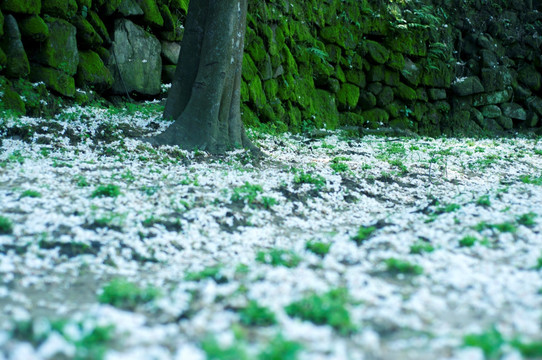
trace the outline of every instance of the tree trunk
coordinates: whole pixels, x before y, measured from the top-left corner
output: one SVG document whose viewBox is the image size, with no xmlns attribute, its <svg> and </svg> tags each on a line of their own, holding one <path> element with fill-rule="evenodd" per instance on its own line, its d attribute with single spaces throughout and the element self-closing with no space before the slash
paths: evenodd
<svg viewBox="0 0 542 360">
<path fill-rule="evenodd" d="M 241 73 L 246 25 L 247 0 L 196 0 L 190 2 L 178 65 L 165 107 L 164 118 L 176 120 L 165 132 L 150 139 L 151 143 L 159 145 L 178 145 L 186 149 L 196 148 L 214 153 L 221 153 L 234 148 L 244 147 L 252 150 L 256 149 L 246 135 L 241 120 L 240 107 Z"/>
</svg>

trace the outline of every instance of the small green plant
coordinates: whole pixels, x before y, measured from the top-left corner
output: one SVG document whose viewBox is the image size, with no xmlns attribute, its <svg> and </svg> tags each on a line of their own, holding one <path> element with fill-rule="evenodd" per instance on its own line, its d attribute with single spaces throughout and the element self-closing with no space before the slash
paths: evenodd
<svg viewBox="0 0 542 360">
<path fill-rule="evenodd" d="M 42 196 L 41 193 L 35 190 L 25 190 L 21 195 L 20 197 L 23 198 L 27 197 L 34 198 L 39 198 Z"/>
<path fill-rule="evenodd" d="M 271 197 L 263 196 L 261 198 L 261 204 L 265 209 L 269 209 L 278 203 L 278 202 L 275 198 Z"/>
<path fill-rule="evenodd" d="M 298 266 L 302 259 L 296 254 L 292 250 L 278 249 L 273 249 L 266 251 L 259 251 L 256 256 L 256 261 L 264 264 L 268 264 L 274 266 L 284 266 L 290 268 Z"/>
<path fill-rule="evenodd" d="M 231 201 L 234 202 L 242 201 L 248 204 L 253 204 L 255 201 L 259 193 L 263 192 L 263 188 L 259 185 L 255 185 L 245 182 L 245 184 L 241 186 L 237 187 L 233 189 L 233 193 L 231 196 Z"/>
<path fill-rule="evenodd" d="M 507 232 L 512 233 L 516 232 L 517 228 L 514 224 L 510 222 L 506 222 L 495 224 L 488 223 L 484 221 L 482 221 L 473 227 L 476 231 L 481 232 L 486 229 L 493 229 L 503 233 Z"/>
<path fill-rule="evenodd" d="M 377 230 L 375 226 L 366 226 L 362 225 L 358 230 L 356 234 L 356 235 L 351 238 L 357 245 L 361 245 L 362 244 L 371 237 L 373 233 Z"/>
<path fill-rule="evenodd" d="M 421 275 L 423 272 L 423 268 L 417 264 L 413 264 L 407 261 L 395 258 L 389 258 L 384 261 L 386 267 L 386 271 L 392 274 Z"/>
<path fill-rule="evenodd" d="M 213 266 L 209 266 L 198 272 L 190 272 L 186 274 L 185 279 L 187 281 L 201 281 L 205 279 L 211 279 L 215 281 L 215 282 L 219 284 L 228 282 L 228 278 L 223 275 L 222 270 L 222 265 L 215 265 Z"/>
<path fill-rule="evenodd" d="M 535 226 L 536 224 L 535 218 L 536 220 L 537 216 L 538 215 L 532 212 L 530 212 L 519 216 L 516 221 L 519 224 L 530 228 Z"/>
<path fill-rule="evenodd" d="M 502 347 L 505 343 L 505 340 L 500 332 L 493 326 L 491 329 L 482 333 L 478 334 L 469 334 L 463 337 L 463 341 L 464 345 L 470 347 L 478 347 L 483 351 L 485 358 L 490 360 L 495 359 L 499 359 L 502 353 Z"/>
<path fill-rule="evenodd" d="M 481 206 L 487 208 L 491 206 L 491 203 L 489 195 L 484 195 L 482 196 L 476 200 L 476 205 Z"/>
<path fill-rule="evenodd" d="M 436 209 L 435 213 L 438 214 L 449 213 L 454 212 L 460 209 L 461 207 L 459 204 L 451 203 L 444 206 L 445 207 L 440 207 Z"/>
<path fill-rule="evenodd" d="M 525 184 L 530 184 L 535 185 L 542 186 L 542 176 L 537 176 L 539 177 L 528 175 L 521 175 L 519 178 L 520 181 Z"/>
<path fill-rule="evenodd" d="M 10 219 L 6 217 L 2 216 L 0 216 L 0 234 L 11 234 L 13 231 L 13 225 Z"/>
<path fill-rule="evenodd" d="M 316 294 L 312 294 L 298 301 L 292 303 L 285 307 L 285 311 L 289 316 L 312 322 L 318 325 L 329 325 L 343 335 L 347 335 L 356 330 L 350 319 L 350 315 L 346 307 L 348 300 L 348 294 L 346 289 L 340 288 L 332 290 L 321 295 Z"/>
<path fill-rule="evenodd" d="M 542 255 L 540 256 L 539 256 L 537 260 L 537 264 L 535 266 L 535 270 L 541 270 L 542 268 Z"/>
<path fill-rule="evenodd" d="M 408 168 L 404 165 L 403 161 L 399 159 L 394 159 L 396 160 L 389 160 L 388 163 L 393 166 L 398 167 L 402 175 L 406 175 L 408 172 Z"/>
<path fill-rule="evenodd" d="M 258 356 L 257 360 L 297 360 L 299 352 L 302 348 L 301 344 L 291 341 L 285 340 L 281 335 L 277 335 L 269 344 Z"/>
<path fill-rule="evenodd" d="M 230 346 L 223 347 L 218 343 L 216 339 L 212 337 L 209 337 L 203 341 L 201 345 L 203 351 L 205 352 L 207 360 L 249 360 L 245 350 L 239 342 L 237 341 Z"/>
<path fill-rule="evenodd" d="M 419 240 L 418 241 L 410 246 L 410 253 L 412 254 L 416 254 L 429 253 L 433 252 L 435 248 L 434 247 L 431 243 L 425 241 Z"/>
<path fill-rule="evenodd" d="M 255 301 L 251 300 L 245 308 L 240 311 L 240 322 L 245 325 L 250 326 L 270 326 L 276 324 L 276 320 L 275 315 L 269 308 L 261 306 Z"/>
<path fill-rule="evenodd" d="M 80 187 L 87 187 L 90 185 L 88 181 L 85 177 L 81 175 L 78 175 L 74 177 L 74 181 L 75 181 L 77 186 Z"/>
<path fill-rule="evenodd" d="M 120 194 L 120 187 L 116 185 L 112 184 L 108 184 L 106 185 L 100 185 L 92 192 L 91 196 L 92 198 L 101 197 L 118 197 Z"/>
<path fill-rule="evenodd" d="M 347 160 L 348 160 L 348 158 L 340 157 L 336 157 L 331 161 L 330 166 L 331 168 L 334 172 L 339 173 L 347 172 L 349 170 L 349 166 L 345 163 L 342 161 Z"/>
<path fill-rule="evenodd" d="M 324 177 L 320 175 L 315 175 L 301 171 L 294 178 L 294 183 L 297 184 L 313 184 L 317 190 L 320 190 L 325 187 L 326 181 Z"/>
<path fill-rule="evenodd" d="M 465 236 L 459 240 L 459 246 L 462 247 L 471 247 L 475 245 L 478 240 L 476 237 L 472 236 Z"/>
<path fill-rule="evenodd" d="M 511 345 L 515 348 L 526 358 L 535 358 L 537 359 L 542 358 L 542 341 L 525 342 L 517 339 L 511 341 Z"/>
<path fill-rule="evenodd" d="M 323 257 L 329 252 L 331 245 L 331 243 L 326 243 L 314 240 L 311 240 L 306 243 L 305 248 L 307 250 L 321 257 Z"/>
<path fill-rule="evenodd" d="M 103 287 L 102 292 L 99 296 L 100 303 L 109 304 L 116 307 L 129 310 L 135 309 L 137 305 L 149 303 L 160 296 L 160 292 L 157 288 L 149 287 L 142 289 L 135 284 L 124 279 L 116 278 Z"/>
</svg>

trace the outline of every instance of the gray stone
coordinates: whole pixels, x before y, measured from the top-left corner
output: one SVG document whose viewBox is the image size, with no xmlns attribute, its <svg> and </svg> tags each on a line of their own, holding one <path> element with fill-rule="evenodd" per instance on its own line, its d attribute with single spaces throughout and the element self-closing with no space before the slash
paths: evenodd
<svg viewBox="0 0 542 360">
<path fill-rule="evenodd" d="M 178 63 L 178 60 L 181 47 L 178 42 L 172 42 L 162 41 L 161 44 L 161 54 L 163 58 L 167 63 L 175 65 Z"/>
<path fill-rule="evenodd" d="M 527 99 L 526 103 L 529 109 L 534 112 L 540 116 L 542 116 L 542 98 L 534 96 L 532 96 Z"/>
<path fill-rule="evenodd" d="M 451 87 L 455 94 L 462 96 L 465 96 L 479 93 L 484 92 L 484 88 L 480 80 L 477 76 L 472 76 L 468 77 L 460 78 L 455 80 Z"/>
<path fill-rule="evenodd" d="M 505 103 L 501 105 L 501 109 L 504 116 L 510 117 L 510 118 L 524 121 L 527 117 L 527 114 L 525 110 L 519 104 L 513 103 Z"/>
<path fill-rule="evenodd" d="M 13 16 L 9 14 L 5 16 L 5 21 L 4 25 L 5 35 L 2 39 L 2 48 L 4 51 L 7 58 L 6 61 L 6 65 L 5 74 L 9 77 L 18 78 L 25 77 L 29 74 L 30 70 L 28 58 L 21 40 L 21 35 L 18 27 L 17 22 Z"/>
<path fill-rule="evenodd" d="M 497 123 L 503 128 L 503 129 L 508 130 L 512 129 L 514 125 L 513 122 L 512 118 L 505 116 L 500 116 L 496 118 Z"/>
<path fill-rule="evenodd" d="M 117 11 L 125 17 L 132 16 L 136 16 L 143 15 L 144 13 L 142 9 L 135 1 L 136 0 L 123 0 L 117 10 Z"/>
<path fill-rule="evenodd" d="M 489 118 L 497 118 L 501 116 L 502 112 L 498 105 L 489 105 L 482 107 L 480 110 L 484 117 Z"/>
<path fill-rule="evenodd" d="M 492 93 L 488 93 L 478 94 L 474 96 L 473 101 L 473 105 L 477 107 L 487 105 L 504 103 L 508 101 L 512 98 L 513 92 L 512 88 L 508 87 L 506 90 L 500 91 Z"/>
<path fill-rule="evenodd" d="M 384 86 L 380 83 L 376 82 L 377 83 L 373 83 L 369 84 L 367 88 L 372 94 L 377 95 L 382 91 L 383 87 Z"/>
<path fill-rule="evenodd" d="M 385 86 L 380 93 L 377 98 L 377 105 L 380 107 L 384 107 L 393 102 L 394 98 L 394 93 L 392 88 L 387 86 Z"/>
<path fill-rule="evenodd" d="M 502 127 L 499 124 L 495 119 L 487 118 L 486 118 L 479 119 L 475 119 L 477 124 L 484 130 L 495 131 L 502 131 Z"/>
<path fill-rule="evenodd" d="M 376 106 L 377 101 L 375 95 L 374 95 L 370 92 L 365 91 L 361 91 L 358 103 L 361 106 L 363 110 L 367 110 L 372 108 Z"/>
<path fill-rule="evenodd" d="M 442 100 L 446 99 L 447 95 L 446 90 L 444 89 L 434 88 L 432 88 L 428 90 L 428 93 L 429 99 L 434 101 L 438 100 Z"/>
<path fill-rule="evenodd" d="M 79 58 L 76 35 L 76 27 L 64 20 L 56 18 L 49 17 L 46 21 L 49 28 L 49 38 L 37 50 L 33 55 L 33 60 L 48 66 L 62 71 L 71 76 L 76 75 Z"/>
<path fill-rule="evenodd" d="M 528 89 L 525 87 L 518 84 L 514 88 L 514 98 L 517 100 L 526 100 L 530 97 L 532 96 L 532 92 Z"/>
<path fill-rule="evenodd" d="M 126 94 L 134 91 L 142 94 L 151 95 L 155 95 L 160 93 L 160 89 L 162 68 L 162 64 L 160 56 L 161 48 L 160 42 L 152 35 L 129 20 L 125 19 L 120 19 L 115 22 L 114 40 L 111 49 L 111 56 L 108 62 L 108 67 L 114 77 L 113 92 L 117 94 Z"/>
</svg>

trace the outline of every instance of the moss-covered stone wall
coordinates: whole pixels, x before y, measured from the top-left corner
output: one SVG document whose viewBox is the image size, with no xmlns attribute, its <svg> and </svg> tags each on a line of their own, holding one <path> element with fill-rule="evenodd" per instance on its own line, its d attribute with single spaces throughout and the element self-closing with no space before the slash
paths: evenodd
<svg viewBox="0 0 542 360">
<path fill-rule="evenodd" d="M 541 5 L 531 0 L 406 0 L 402 1 L 352 0 L 276 0 L 272 1 L 249 1 L 248 25 L 243 63 L 242 106 L 244 122 L 251 125 L 265 124 L 278 130 L 298 132 L 310 128 L 350 126 L 406 128 L 425 135 L 468 134 L 522 127 L 539 127 L 542 113 L 541 72 L 542 12 Z M 53 92 L 83 101 L 89 97 L 76 89 L 91 90 L 105 95 L 138 93 L 154 96 L 160 91 L 156 84 L 170 82 L 174 72 L 188 0 L 38 0 L 26 1 L 4 0 L 0 6 L 0 76 L 6 76 L 0 83 L 13 104 L 22 104 L 13 99 L 21 87 L 19 78 L 42 82 Z"/>
</svg>

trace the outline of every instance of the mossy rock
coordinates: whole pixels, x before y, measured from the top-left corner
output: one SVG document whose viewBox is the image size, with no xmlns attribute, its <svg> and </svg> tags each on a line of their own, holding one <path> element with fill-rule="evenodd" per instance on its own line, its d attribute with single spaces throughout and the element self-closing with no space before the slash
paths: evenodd
<svg viewBox="0 0 542 360">
<path fill-rule="evenodd" d="M 329 62 L 335 64 L 339 64 L 342 58 L 342 50 L 339 46 L 332 44 L 326 44 L 325 47 L 326 52 L 328 56 L 327 58 Z"/>
<path fill-rule="evenodd" d="M 177 66 L 175 65 L 164 65 L 163 63 L 162 68 L 162 83 L 167 84 L 171 84 L 173 81 Z"/>
<path fill-rule="evenodd" d="M 117 9 L 118 13 L 122 15 L 123 17 L 138 16 L 144 15 L 144 13 L 142 9 L 136 2 L 136 0 L 122 0 L 118 8 Z"/>
<path fill-rule="evenodd" d="M 117 10 L 121 4 L 123 0 L 106 0 L 102 6 L 101 13 L 106 16 L 110 16 L 114 14 Z"/>
<path fill-rule="evenodd" d="M 366 91 L 362 91 L 360 94 L 359 100 L 359 104 L 363 110 L 367 110 L 371 109 L 375 107 L 377 102 L 376 96 L 370 92 Z"/>
<path fill-rule="evenodd" d="M 189 0 L 170 0 L 169 2 L 169 6 L 173 9 L 177 11 L 179 11 L 184 15 L 186 15 L 188 10 Z"/>
<path fill-rule="evenodd" d="M 4 51 L 0 48 L 0 73 L 1 73 L 3 68 L 6 66 L 7 62 L 7 57 Z"/>
<path fill-rule="evenodd" d="M 0 109 L 5 110 L 10 110 L 19 115 L 26 115 L 26 109 L 25 104 L 17 92 L 14 91 L 9 84 L 5 84 L 7 85 L 1 87 L 0 90 L 1 99 L 0 104 Z"/>
<path fill-rule="evenodd" d="M 362 112 L 361 116 L 362 115 L 365 121 L 363 126 L 368 128 L 375 129 L 388 124 L 389 118 L 389 114 L 385 110 L 378 108 L 373 109 Z"/>
<path fill-rule="evenodd" d="M 322 89 L 316 89 L 314 92 L 312 102 L 312 106 L 310 110 L 312 119 L 314 126 L 318 129 L 325 127 L 328 129 L 334 129 L 338 127 L 339 123 L 339 113 L 337 109 L 337 106 L 334 95 Z"/>
<path fill-rule="evenodd" d="M 366 40 L 362 45 L 366 50 L 368 54 L 370 59 L 374 62 L 378 64 L 384 64 L 388 61 L 390 54 L 389 50 L 377 42 L 370 40 Z"/>
<path fill-rule="evenodd" d="M 258 76 L 258 70 L 253 60 L 249 54 L 245 52 L 243 55 L 242 74 L 242 78 L 246 81 L 251 81 L 254 77 Z"/>
<path fill-rule="evenodd" d="M 311 75 L 311 77 L 301 77 L 297 78 L 294 82 L 292 100 L 298 104 L 304 109 L 308 109 L 311 106 L 315 88 L 313 80 Z"/>
<path fill-rule="evenodd" d="M 17 13 L 18 14 L 25 14 L 36 15 L 40 14 L 42 6 L 42 0 L 4 0 L 0 2 L 0 9 L 5 12 Z"/>
<path fill-rule="evenodd" d="M 383 108 L 390 104 L 394 99 L 394 92 L 392 88 L 386 85 L 378 95 L 377 98 L 377 106 Z"/>
<path fill-rule="evenodd" d="M 280 100 L 284 101 L 288 100 L 293 99 L 294 95 L 294 94 L 293 90 L 295 86 L 295 82 L 296 82 L 294 78 L 291 73 L 287 73 L 285 74 L 279 78 L 279 85 L 278 96 Z"/>
<path fill-rule="evenodd" d="M 26 37 L 38 42 L 42 42 L 46 40 L 49 36 L 49 28 L 45 22 L 40 16 L 36 15 L 32 15 L 22 18 L 19 22 L 19 28 L 23 37 Z"/>
<path fill-rule="evenodd" d="M 248 85 L 246 81 L 241 81 L 240 94 L 241 92 L 241 103 L 244 103 L 249 102 L 250 98 L 249 89 Z"/>
<path fill-rule="evenodd" d="M 101 46 L 103 44 L 103 40 L 90 23 L 90 22 L 81 16 L 77 16 L 72 20 L 72 24 L 77 28 L 77 33 L 78 47 L 81 49 L 94 49 Z"/>
<path fill-rule="evenodd" d="M 399 85 L 400 81 L 400 76 L 399 72 L 385 68 L 384 71 L 384 75 L 383 82 L 387 85 L 391 86 L 395 86 Z"/>
<path fill-rule="evenodd" d="M 91 9 L 92 4 L 92 0 L 76 0 L 77 5 L 80 10 L 81 10 L 84 8 L 86 8 L 87 11 Z"/>
<path fill-rule="evenodd" d="M 67 0 L 42 0 L 42 13 L 48 15 L 65 19 L 68 19 L 75 15 L 77 11 L 77 3 L 73 0 L 65 1 Z"/>
<path fill-rule="evenodd" d="M 104 63 L 109 60 L 111 56 L 110 51 L 103 47 L 98 47 L 98 48 L 94 50 L 100 57 Z"/>
<path fill-rule="evenodd" d="M 275 99 L 276 99 L 278 92 L 278 81 L 275 79 L 270 79 L 265 81 L 263 87 L 264 87 L 264 91 L 266 95 L 267 99 L 271 101 Z"/>
<path fill-rule="evenodd" d="M 405 104 L 397 100 L 395 100 L 387 105 L 388 106 L 385 106 L 386 113 L 387 111 L 390 116 L 390 117 L 395 118 L 399 117 L 404 114 L 405 114 L 405 110 L 406 108 Z"/>
<path fill-rule="evenodd" d="M 241 104 L 241 117 L 244 124 L 249 127 L 253 127 L 257 126 L 260 122 L 258 116 L 245 104 Z"/>
<path fill-rule="evenodd" d="M 361 114 L 350 112 L 341 112 L 339 116 L 339 121 L 341 126 L 361 126 L 364 124 L 365 120 Z"/>
<path fill-rule="evenodd" d="M 319 35 L 321 39 L 328 43 L 332 43 L 337 45 L 343 48 L 347 48 L 345 41 L 350 35 L 350 33 L 345 26 L 341 25 L 337 25 L 333 26 L 328 26 L 323 28 L 319 31 Z"/>
<path fill-rule="evenodd" d="M 266 56 L 264 60 L 258 63 L 257 67 L 260 75 L 260 78 L 265 81 L 266 80 L 271 79 L 273 76 L 273 68 L 271 58 L 269 54 L 266 54 Z"/>
<path fill-rule="evenodd" d="M 350 83 L 351 83 L 361 88 L 365 88 L 366 84 L 366 78 L 365 73 L 359 70 L 352 69 L 348 69 L 345 73 L 346 80 Z"/>
<path fill-rule="evenodd" d="M 360 95 L 360 88 L 350 83 L 346 83 L 341 86 L 341 88 L 337 94 L 338 105 L 340 110 L 347 110 L 354 109 L 357 105 Z"/>
<path fill-rule="evenodd" d="M 97 92 L 100 93 L 110 88 L 113 83 L 113 77 L 102 61 L 98 54 L 89 50 L 87 51 L 81 51 L 79 54 L 80 59 L 77 72 L 76 79 L 77 86 L 86 89 L 93 89 Z"/>
<path fill-rule="evenodd" d="M 143 21 L 148 24 L 152 26 L 158 27 L 162 27 L 164 24 L 164 20 L 160 12 L 155 0 L 137 0 L 138 5 L 141 7 L 144 13 L 143 17 Z M 120 5 L 120 0 L 119 3 Z"/>
<path fill-rule="evenodd" d="M 416 87 L 420 84 L 421 78 L 423 71 L 423 67 L 419 64 L 416 63 L 407 57 L 405 60 L 405 67 L 401 70 L 401 74 L 404 80 L 411 86 Z"/>
<path fill-rule="evenodd" d="M 89 11 L 86 19 L 87 19 L 94 29 L 102 39 L 105 45 L 107 46 L 111 44 L 111 38 L 105 25 L 97 13 L 93 11 Z"/>
<path fill-rule="evenodd" d="M 396 52 L 390 52 L 389 60 L 386 64 L 388 67 L 394 70 L 398 71 L 402 71 L 405 67 L 405 59 L 403 55 L 403 54 Z"/>
<path fill-rule="evenodd" d="M 389 127 L 395 129 L 411 130 L 413 128 L 414 124 L 409 118 L 405 117 L 398 117 L 400 118 L 396 118 L 389 121 Z"/>
<path fill-rule="evenodd" d="M 490 93 L 483 93 L 477 94 L 473 96 L 473 105 L 477 107 L 482 106 L 495 104 L 499 104 L 507 102 L 511 100 L 513 95 L 513 91 L 511 87 L 504 89 L 506 90 Z"/>
<path fill-rule="evenodd" d="M 452 69 L 445 62 L 438 60 L 431 60 L 431 62 L 427 62 L 424 67 L 425 69 L 421 79 L 421 84 L 431 87 L 448 88 L 451 86 L 452 76 L 453 76 Z"/>
<path fill-rule="evenodd" d="M 539 91 L 542 86 L 542 77 L 541 73 L 537 71 L 534 65 L 527 65 L 520 68 L 518 72 L 518 80 L 529 88 L 534 91 Z"/>
<path fill-rule="evenodd" d="M 75 94 L 75 81 L 73 77 L 69 75 L 62 71 L 53 68 L 36 65 L 32 65 L 30 73 L 30 80 L 34 82 L 44 82 L 48 88 L 53 90 L 64 96 L 69 97 L 73 97 Z"/>
<path fill-rule="evenodd" d="M 246 48 L 246 50 L 251 56 L 255 63 L 258 63 L 264 60 L 267 54 L 265 50 L 264 42 L 262 38 L 261 37 L 257 37 L 252 41 L 250 42 Z"/>
<path fill-rule="evenodd" d="M 394 92 L 397 97 L 404 100 L 409 101 L 413 101 L 417 99 L 417 94 L 415 90 L 408 86 L 402 83 L 399 83 L 397 87 L 395 88 Z"/>
<path fill-rule="evenodd" d="M 385 67 L 382 65 L 376 65 L 371 67 L 367 74 L 367 79 L 371 82 L 382 82 L 385 78 Z"/>
<path fill-rule="evenodd" d="M 169 9 L 166 5 L 163 4 L 159 6 L 159 10 L 162 17 L 164 21 L 163 25 L 163 29 L 167 31 L 174 31 L 176 26 L 176 20 Z"/>
<path fill-rule="evenodd" d="M 13 15 L 8 14 L 5 19 L 5 36 L 0 39 L 0 43 L 5 53 L 6 59 L 4 73 L 11 78 L 25 78 L 29 73 L 29 63 L 27 54 L 21 40 L 21 36 L 17 22 Z"/>
<path fill-rule="evenodd" d="M 77 30 L 73 25 L 64 20 L 57 18 L 49 18 L 46 22 L 48 24 L 50 35 L 40 48 L 37 53 L 34 54 L 33 59 L 40 63 L 63 71 L 72 77 L 77 71 L 77 67 L 79 60 L 76 35 Z"/>
<path fill-rule="evenodd" d="M 286 71 L 294 76 L 298 75 L 298 67 L 295 59 L 287 46 L 282 49 L 282 55 L 284 59 L 285 60 L 284 65 Z"/>
<path fill-rule="evenodd" d="M 409 56 L 423 57 L 427 56 L 427 49 L 428 33 L 423 29 L 415 29 L 409 28 L 408 30 L 402 31 L 398 31 L 392 36 L 386 37 L 386 47 L 396 52 Z"/>
<path fill-rule="evenodd" d="M 334 77 L 340 81 L 342 83 L 346 82 L 347 81 L 346 76 L 341 66 L 339 65 L 338 64 L 335 68 L 335 72 Z"/>
<path fill-rule="evenodd" d="M 262 109 L 266 105 L 267 101 L 262 85 L 261 81 L 259 77 L 255 77 L 248 83 L 249 90 L 250 100 L 253 105 L 257 108 Z"/>
<path fill-rule="evenodd" d="M 4 16 L 1 10 L 0 11 L 0 37 L 4 35 Z"/>
</svg>

